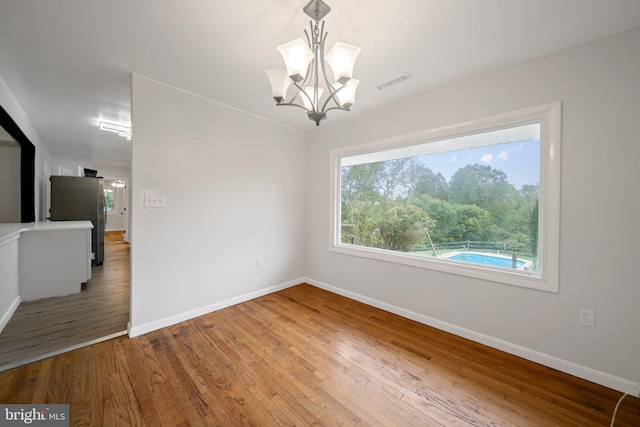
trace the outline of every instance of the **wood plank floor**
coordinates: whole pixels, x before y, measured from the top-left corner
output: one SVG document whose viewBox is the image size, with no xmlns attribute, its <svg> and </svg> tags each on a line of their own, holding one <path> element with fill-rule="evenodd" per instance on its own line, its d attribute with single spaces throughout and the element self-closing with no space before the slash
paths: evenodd
<svg viewBox="0 0 640 427">
<path fill-rule="evenodd" d="M 105 260 L 103 266 L 92 266 L 92 278 L 80 293 L 62 297 L 55 297 L 21 303 L 16 311 L 0 335 L 0 371 L 4 370 L 60 352 L 65 349 L 77 347 L 103 338 L 126 333 L 129 316 L 130 292 L 129 245 L 124 243 L 115 234 L 111 241 L 118 241 L 122 243 L 105 243 Z"/>
<path fill-rule="evenodd" d="M 120 230 L 115 230 L 113 231 L 105 231 L 104 234 L 104 239 L 105 243 L 123 243 L 124 241 L 124 231 Z"/>
<path fill-rule="evenodd" d="M 0 373 L 0 403 L 70 403 L 71 425 L 208 426 L 358 426 L 608 426 L 620 393 L 307 285 L 303 284 L 132 339 L 121 337 Z M 619 409 L 616 426 L 640 426 L 640 406 L 635 398 L 627 397 Z"/>
</svg>

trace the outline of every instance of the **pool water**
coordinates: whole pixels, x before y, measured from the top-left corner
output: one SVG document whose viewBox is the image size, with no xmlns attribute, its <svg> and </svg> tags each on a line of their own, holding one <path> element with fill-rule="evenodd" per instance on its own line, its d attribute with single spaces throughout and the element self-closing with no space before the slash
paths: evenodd
<svg viewBox="0 0 640 427">
<path fill-rule="evenodd" d="M 512 268 L 512 259 L 510 258 L 477 253 L 460 253 L 453 256 L 447 258 L 447 259 L 466 262 L 471 263 L 494 266 L 497 267 Z M 519 259 L 517 261 L 517 267 L 519 268 L 525 265 L 527 262 Z"/>
</svg>

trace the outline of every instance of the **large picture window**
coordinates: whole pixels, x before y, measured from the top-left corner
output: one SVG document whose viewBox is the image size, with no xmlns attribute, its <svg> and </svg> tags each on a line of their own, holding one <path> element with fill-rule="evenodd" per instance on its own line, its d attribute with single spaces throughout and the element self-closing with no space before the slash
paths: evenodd
<svg viewBox="0 0 640 427">
<path fill-rule="evenodd" d="M 553 104 L 476 121 L 458 126 L 334 151 L 331 158 L 334 170 L 333 229 L 332 250 L 339 252 L 445 271 L 511 284 L 557 292 L 557 267 L 559 195 L 560 104 Z"/>
</svg>

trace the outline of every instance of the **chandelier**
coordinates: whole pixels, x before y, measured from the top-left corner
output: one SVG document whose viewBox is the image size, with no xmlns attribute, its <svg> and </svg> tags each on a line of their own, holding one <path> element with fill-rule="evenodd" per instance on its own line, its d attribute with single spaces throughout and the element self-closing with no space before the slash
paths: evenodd
<svg viewBox="0 0 640 427">
<path fill-rule="evenodd" d="M 354 102 L 355 92 L 360 81 L 352 78 L 353 68 L 357 57 L 360 52 L 360 48 L 339 42 L 336 43 L 325 57 L 324 53 L 327 34 L 324 30 L 324 18 L 332 9 L 321 0 L 311 0 L 302 10 L 314 21 L 310 21 L 310 34 L 305 29 L 306 42 L 300 38 L 277 47 L 284 59 L 287 70 L 266 70 L 274 98 L 278 106 L 292 106 L 302 108 L 318 127 L 321 120 L 325 119 L 327 111 L 334 110 L 349 111 Z M 292 84 L 294 87 L 292 99 L 287 102 L 287 92 Z M 326 64 L 328 64 L 332 73 L 328 74 Z"/>
</svg>

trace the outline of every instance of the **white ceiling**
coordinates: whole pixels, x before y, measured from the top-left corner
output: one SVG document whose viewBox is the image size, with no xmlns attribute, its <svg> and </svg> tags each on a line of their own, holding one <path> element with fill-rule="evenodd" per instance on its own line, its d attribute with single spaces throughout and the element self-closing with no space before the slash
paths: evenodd
<svg viewBox="0 0 640 427">
<path fill-rule="evenodd" d="M 0 0 L 0 74 L 52 152 L 81 155 L 97 160 L 129 163 L 131 141 L 97 129 L 99 120 L 130 124 L 132 72 L 303 131 L 311 131 L 316 127 L 299 108 L 276 107 L 263 70 L 285 68 L 275 46 L 302 36 L 310 20 L 301 10 L 309 0 Z M 336 40 L 362 47 L 353 75 L 361 81 L 352 112 L 330 111 L 322 127 L 408 98 L 625 31 L 640 27 L 640 0 L 325 0 L 333 10 L 325 19 L 329 48 Z M 381 91 L 375 87 L 407 72 L 414 78 Z"/>
</svg>

